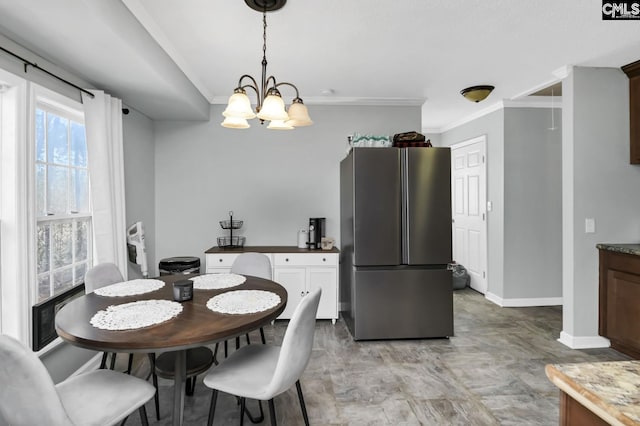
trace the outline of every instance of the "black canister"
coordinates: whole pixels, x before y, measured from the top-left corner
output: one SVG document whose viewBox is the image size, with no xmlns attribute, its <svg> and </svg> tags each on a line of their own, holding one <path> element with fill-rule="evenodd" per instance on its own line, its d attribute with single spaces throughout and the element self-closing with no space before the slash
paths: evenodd
<svg viewBox="0 0 640 426">
<path fill-rule="evenodd" d="M 179 302 L 191 300 L 193 297 L 193 280 L 180 280 L 173 283 L 173 288 L 174 300 Z"/>
</svg>

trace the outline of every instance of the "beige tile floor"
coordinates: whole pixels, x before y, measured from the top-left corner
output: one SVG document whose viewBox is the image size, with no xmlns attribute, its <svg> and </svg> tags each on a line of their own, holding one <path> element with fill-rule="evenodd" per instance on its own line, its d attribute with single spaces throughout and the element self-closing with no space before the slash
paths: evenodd
<svg viewBox="0 0 640 426">
<path fill-rule="evenodd" d="M 354 342 L 342 320 L 333 325 L 330 321 L 318 321 L 312 358 L 301 380 L 311 424 L 322 425 L 557 425 L 559 412 L 558 390 L 546 378 L 543 367 L 549 363 L 621 360 L 629 358 L 611 349 L 571 350 L 557 341 L 562 327 L 562 307 L 500 308 L 471 289 L 454 291 L 455 336 L 447 339 Z M 202 385 L 200 377 L 194 396 L 185 399 L 185 425 L 206 425 L 211 391 Z M 278 425 L 303 425 L 296 393 L 294 389 L 275 398 Z M 172 389 L 170 381 L 160 379 L 161 420 L 156 422 L 153 404 L 146 404 L 151 425 L 171 425 Z M 222 394 L 218 399 L 214 425 L 239 424 L 239 409 L 233 397 Z M 286 327 L 286 321 L 277 321 L 275 325 L 264 328 L 269 342 L 279 342 Z M 143 375 L 149 370 L 145 362 L 138 364 L 138 374 Z M 133 414 L 126 425 L 140 425 L 139 417 Z M 256 403 L 252 401 L 249 406 L 255 411 Z"/>
</svg>

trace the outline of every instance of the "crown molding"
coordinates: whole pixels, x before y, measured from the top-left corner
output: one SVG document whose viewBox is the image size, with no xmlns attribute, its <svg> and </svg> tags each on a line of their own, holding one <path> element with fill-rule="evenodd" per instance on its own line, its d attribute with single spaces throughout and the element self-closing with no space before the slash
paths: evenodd
<svg viewBox="0 0 640 426">
<path fill-rule="evenodd" d="M 545 81 L 539 84 L 519 93 L 511 97 L 510 100 L 517 100 L 528 97 L 533 93 L 535 93 L 543 89 L 553 85 L 563 80 L 560 78 L 554 78 Z"/>
<path fill-rule="evenodd" d="M 569 76 L 573 70 L 573 65 L 565 65 L 553 71 L 552 74 L 559 80 L 561 80 Z"/>
<path fill-rule="evenodd" d="M 319 96 L 317 97 L 304 97 L 303 100 L 306 105 L 330 105 L 337 106 L 341 105 L 354 106 L 422 106 L 428 98 L 374 98 L 352 97 L 336 97 L 332 96 L 328 97 Z M 215 96 L 211 98 L 210 103 L 214 105 L 226 105 L 228 101 L 228 96 Z"/>
<path fill-rule="evenodd" d="M 556 96 L 553 97 L 549 96 L 531 96 L 531 97 L 519 99 L 511 100 L 504 100 L 503 102 L 504 108 L 557 108 L 562 109 L 562 96 Z"/>
<path fill-rule="evenodd" d="M 640 76 L 640 60 L 639 60 L 632 63 L 625 65 L 621 67 L 622 71 L 626 74 L 628 78 L 632 78 Z"/>
<path fill-rule="evenodd" d="M 448 124 L 442 127 L 436 131 L 432 131 L 432 133 L 443 133 L 447 131 L 455 128 L 475 120 L 486 115 L 504 108 L 503 101 L 498 101 L 481 110 L 480 110 L 461 119 Z"/>
<path fill-rule="evenodd" d="M 448 124 L 440 128 L 422 128 L 422 133 L 443 133 L 480 118 L 493 112 L 507 108 L 562 108 L 562 97 L 554 97 L 553 100 L 549 97 L 543 96 L 534 96 L 536 97 L 531 97 L 514 100 L 503 100 L 495 103 L 477 112 Z"/>
</svg>

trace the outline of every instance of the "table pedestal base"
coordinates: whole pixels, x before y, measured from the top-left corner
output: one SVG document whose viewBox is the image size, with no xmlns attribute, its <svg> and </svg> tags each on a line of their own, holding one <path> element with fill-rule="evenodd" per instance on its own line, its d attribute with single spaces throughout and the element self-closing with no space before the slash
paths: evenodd
<svg viewBox="0 0 640 426">
<path fill-rule="evenodd" d="M 176 351 L 175 364 L 174 391 L 173 423 L 174 426 L 181 426 L 183 423 L 185 389 L 186 373 L 186 350 L 182 350 Z"/>
</svg>

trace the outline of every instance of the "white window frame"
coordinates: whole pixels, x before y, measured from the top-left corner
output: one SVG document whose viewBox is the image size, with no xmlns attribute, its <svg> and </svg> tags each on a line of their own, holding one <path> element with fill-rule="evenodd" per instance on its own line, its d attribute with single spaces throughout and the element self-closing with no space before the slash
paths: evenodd
<svg viewBox="0 0 640 426">
<path fill-rule="evenodd" d="M 2 333 L 13 336 L 26 345 L 30 345 L 31 333 L 31 303 L 28 283 L 33 282 L 34 274 L 29 271 L 36 253 L 31 249 L 33 242 L 28 238 L 33 229 L 33 211 L 29 209 L 29 197 L 25 196 L 28 186 L 34 182 L 28 170 L 29 149 L 30 145 L 28 135 L 28 102 L 29 82 L 11 73 L 0 70 L 0 79 L 4 88 L 1 99 L 2 103 L 2 113 L 0 131 L 1 168 L 0 213 L 2 238 L 0 242 L 0 261 L 4 267 L 0 269 L 0 293 L 1 317 L 0 324 Z"/>
<path fill-rule="evenodd" d="M 0 266 L 0 291 L 0 332 L 12 336 L 30 348 L 32 337 L 32 325 L 31 310 L 37 299 L 36 249 L 35 176 L 35 112 L 38 101 L 72 112 L 76 110 L 83 118 L 83 108 L 81 103 L 29 81 L 0 68 L 0 85 L 3 89 L 0 98 Z M 61 343 L 61 339 L 57 338 L 38 353 L 45 353 Z M 93 242 L 90 236 L 89 246 L 93 251 Z"/>
</svg>

